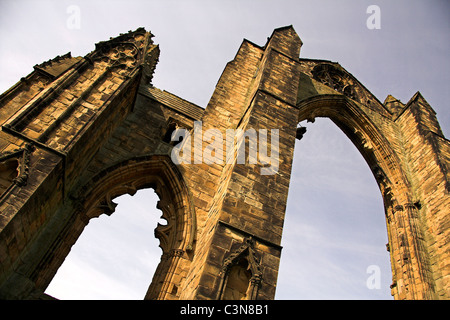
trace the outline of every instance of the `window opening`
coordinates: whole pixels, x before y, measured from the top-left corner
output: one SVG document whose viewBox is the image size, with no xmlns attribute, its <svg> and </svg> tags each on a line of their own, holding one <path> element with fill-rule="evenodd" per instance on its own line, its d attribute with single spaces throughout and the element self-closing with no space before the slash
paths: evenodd
<svg viewBox="0 0 450 320">
<path fill-rule="evenodd" d="M 366 162 L 357 149 L 348 138 L 329 118 L 316 118 L 315 124 L 307 124 L 308 131 L 301 139 L 296 141 L 282 242 L 283 250 L 281 257 L 277 286 L 276 299 L 392 299 L 389 286 L 392 281 L 389 253 L 386 249 L 387 239 L 387 231 L 382 197 L 377 184 Z M 373 276 L 379 277 L 380 282 L 370 282 Z M 376 275 L 372 270 L 380 270 Z"/>
<path fill-rule="evenodd" d="M 133 196 L 126 194 L 115 198 L 114 202 L 118 204 L 114 213 L 110 216 L 103 214 L 96 218 L 91 219 L 80 236 L 56 274 L 45 293 L 58 299 L 86 300 L 131 299 L 143 299 L 152 280 L 153 275 L 160 260 L 162 251 L 159 245 L 159 241 L 154 235 L 154 230 L 158 224 L 167 225 L 166 221 L 161 219 L 162 212 L 156 206 L 159 199 L 153 189 L 141 189 Z"/>
</svg>

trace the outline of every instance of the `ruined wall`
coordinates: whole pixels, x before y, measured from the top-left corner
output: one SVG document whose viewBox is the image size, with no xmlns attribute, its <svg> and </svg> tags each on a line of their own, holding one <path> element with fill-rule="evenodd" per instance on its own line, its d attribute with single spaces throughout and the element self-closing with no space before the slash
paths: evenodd
<svg viewBox="0 0 450 320">
<path fill-rule="evenodd" d="M 67 201 L 71 189 L 76 184 L 79 173 L 83 172 L 106 139 L 132 109 L 140 83 L 149 81 L 158 57 L 158 49 L 151 41 L 151 35 L 141 28 L 134 32 L 97 44 L 95 50 L 83 58 L 73 58 L 68 54 L 37 66 L 29 76 L 23 79 L 0 97 L 2 114 L 2 130 L 0 134 L 1 154 L 6 155 L 17 150 L 24 150 L 19 157 L 24 174 L 10 185 L 0 198 L 1 224 L 0 242 L 1 254 L 0 292 L 2 297 L 26 297 L 40 291 L 36 286 L 38 271 L 51 255 L 47 250 L 47 233 L 54 236 L 59 230 L 48 231 L 45 227 L 50 223 L 64 218 L 54 215 Z M 143 66 L 147 66 L 147 74 L 142 73 Z"/>
<path fill-rule="evenodd" d="M 302 67 L 298 94 L 299 120 L 313 121 L 317 117 L 328 117 L 340 127 L 352 141 L 366 160 L 379 185 L 384 201 L 389 242 L 387 246 L 390 252 L 393 277 L 391 288 L 392 295 L 397 299 L 435 299 L 448 297 L 447 269 L 448 259 L 448 238 L 449 204 L 448 155 L 449 141 L 443 136 L 435 113 L 418 91 L 406 105 L 389 95 L 383 103 L 379 101 L 349 73 L 338 64 L 322 60 L 300 59 Z"/>
<path fill-rule="evenodd" d="M 450 144 L 443 136 L 433 110 L 419 93 L 405 105 L 389 95 L 383 104 L 354 77 L 338 64 L 328 61 L 299 58 L 302 43 L 292 26 L 275 29 L 263 47 L 244 39 L 234 59 L 226 65 L 208 105 L 203 108 L 151 85 L 151 78 L 160 52 L 150 33 L 140 29 L 96 45 L 95 50 L 84 57 L 73 58 L 68 54 L 38 65 L 32 73 L 0 96 L 0 276 L 0 298 L 47 298 L 43 292 L 90 219 L 102 214 L 114 214 L 114 198 L 124 193 L 133 194 L 140 188 L 154 188 L 160 199 L 158 207 L 169 224 L 156 227 L 155 233 L 164 252 L 145 299 L 274 299 L 281 252 L 281 240 L 298 122 L 327 116 L 343 131 L 361 152 L 379 185 L 384 201 L 393 276 L 392 293 L 395 299 L 449 299 L 448 279 L 449 168 Z M 199 135 L 206 134 L 213 129 L 224 151 L 220 158 L 210 150 L 213 138 Z M 174 163 L 173 152 L 190 146 L 190 152 L 179 165 Z M 227 139 L 230 129 L 233 135 L 239 132 L 254 133 L 257 139 Z M 191 137 L 179 143 L 171 140 L 171 134 L 183 129 Z M 240 162 L 239 151 L 245 151 L 245 163 Z"/>
</svg>

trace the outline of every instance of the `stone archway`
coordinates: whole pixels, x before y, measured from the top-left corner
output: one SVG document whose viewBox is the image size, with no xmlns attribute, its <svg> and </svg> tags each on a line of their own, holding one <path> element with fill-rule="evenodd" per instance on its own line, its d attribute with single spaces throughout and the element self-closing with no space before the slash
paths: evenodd
<svg viewBox="0 0 450 320">
<path fill-rule="evenodd" d="M 391 265 L 393 276 L 391 290 L 393 297 L 427 298 L 431 300 L 434 296 L 434 286 L 431 279 L 430 265 L 428 253 L 424 249 L 426 245 L 423 230 L 423 226 L 419 220 L 418 210 L 420 209 L 420 202 L 416 199 L 398 153 L 393 148 L 387 137 L 374 121 L 355 100 L 355 94 L 349 97 L 344 94 L 323 94 L 310 97 L 301 101 L 297 105 L 299 109 L 299 122 L 306 120 L 313 123 L 316 117 L 326 117 L 333 121 L 347 136 L 353 143 L 366 161 L 378 184 L 384 203 L 389 243 L 388 248 L 391 258 Z"/>
<path fill-rule="evenodd" d="M 196 227 L 195 211 L 189 193 L 177 167 L 172 164 L 168 156 L 144 156 L 122 162 L 104 170 L 91 179 L 78 193 L 74 218 L 65 227 L 59 238 L 58 246 L 52 248 L 53 258 L 46 268 L 40 272 L 38 283 L 49 283 L 57 270 L 89 221 L 103 214 L 112 215 L 117 204 L 112 199 L 124 194 L 134 195 L 138 189 L 153 188 L 160 199 L 156 207 L 162 211 L 162 218 L 168 221 L 166 225 L 159 224 L 155 230 L 155 236 L 159 239 L 162 252 L 161 260 L 156 270 L 144 299 L 178 299 L 187 272 L 194 252 L 194 239 Z"/>
</svg>

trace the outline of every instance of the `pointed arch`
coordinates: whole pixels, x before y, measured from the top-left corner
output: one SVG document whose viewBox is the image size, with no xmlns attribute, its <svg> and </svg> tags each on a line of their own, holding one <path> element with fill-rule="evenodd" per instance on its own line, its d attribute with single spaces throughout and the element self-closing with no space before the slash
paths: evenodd
<svg viewBox="0 0 450 320">
<path fill-rule="evenodd" d="M 109 167 L 96 175 L 72 197 L 72 205 L 75 211 L 74 218 L 69 221 L 58 237 L 58 243 L 51 248 L 52 254 L 51 262 L 40 272 L 38 281 L 44 288 L 51 280 L 85 227 L 89 223 L 90 219 L 98 217 L 102 214 L 112 215 L 117 205 L 113 199 L 124 194 L 134 195 L 139 189 L 150 188 L 154 189 L 159 198 L 157 206 L 162 212 L 162 218 L 168 221 L 166 225 L 159 224 L 155 230 L 155 237 L 159 239 L 162 252 L 161 260 L 156 270 L 144 299 L 178 299 L 187 273 L 195 250 L 196 216 L 191 194 L 179 170 L 172 162 L 168 156 L 162 155 L 153 155 L 132 158 Z"/>
<path fill-rule="evenodd" d="M 425 242 L 419 219 L 418 211 L 420 202 L 416 199 L 407 174 L 402 164 L 398 150 L 390 141 L 386 134 L 390 130 L 392 135 L 396 135 L 395 124 L 386 115 L 379 113 L 360 103 L 342 94 L 319 94 L 307 98 L 298 102 L 298 122 L 304 121 L 313 122 L 316 117 L 326 117 L 333 121 L 347 136 L 353 143 L 367 162 L 379 186 L 383 199 L 387 224 L 389 242 L 388 247 L 391 257 L 391 264 L 393 276 L 391 287 L 394 297 L 412 295 L 416 292 L 422 294 L 420 297 L 434 298 L 434 286 L 431 274 L 430 264 Z M 387 127 L 382 130 L 374 124 L 372 117 L 383 118 Z M 404 242 L 406 238 L 412 239 L 408 242 Z M 414 276 L 418 270 L 419 277 Z"/>
<path fill-rule="evenodd" d="M 390 144 L 364 112 L 360 105 L 354 101 L 343 95 L 337 94 L 324 94 L 305 99 L 298 104 L 299 110 L 299 115 L 298 122 L 306 120 L 313 122 L 316 117 L 326 117 L 333 121 L 347 136 L 353 143 L 367 162 L 376 180 L 379 185 L 385 202 L 391 204 L 406 201 L 412 202 L 411 197 L 407 192 L 410 186 L 409 182 L 400 164 L 397 153 L 393 149 Z"/>
<path fill-rule="evenodd" d="M 176 299 L 179 287 L 190 263 L 190 257 L 194 248 L 194 239 L 196 231 L 196 222 L 195 211 L 189 191 L 178 169 L 167 156 L 154 155 L 135 158 L 122 162 L 103 171 L 93 178 L 89 184 L 84 187 L 79 198 L 83 199 L 84 210 L 79 214 L 85 216 L 81 219 L 86 221 L 96 217 L 103 213 L 110 214 L 114 212 L 116 204 L 111 200 L 118 196 L 127 193 L 132 195 L 138 190 L 144 188 L 153 188 L 160 199 L 156 207 L 163 212 L 162 218 L 168 221 L 166 225 L 159 224 L 155 231 L 155 235 L 160 241 L 160 246 L 163 252 L 161 260 L 145 298 L 150 299 Z"/>
<path fill-rule="evenodd" d="M 257 298 L 258 290 L 261 284 L 262 278 L 262 272 L 260 268 L 260 262 L 254 249 L 255 241 L 252 237 L 243 239 L 243 243 L 224 260 L 221 272 L 221 281 L 218 299 L 224 300 L 236 299 L 245 300 L 254 300 Z"/>
</svg>

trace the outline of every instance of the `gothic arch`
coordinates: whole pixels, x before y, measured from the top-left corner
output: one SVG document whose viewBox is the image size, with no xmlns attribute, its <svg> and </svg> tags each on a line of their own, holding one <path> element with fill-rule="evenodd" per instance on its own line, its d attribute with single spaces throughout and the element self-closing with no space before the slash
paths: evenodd
<svg viewBox="0 0 450 320">
<path fill-rule="evenodd" d="M 152 187 L 160 198 L 157 206 L 163 213 L 161 217 L 167 221 L 167 225 L 158 224 L 154 234 L 160 241 L 160 246 L 163 252 L 161 260 L 145 298 L 150 299 L 173 299 L 178 297 L 179 293 L 178 288 L 182 282 L 178 277 L 183 276 L 183 271 L 189 264 L 189 255 L 193 250 L 196 223 L 195 212 L 187 187 L 177 168 L 167 156 L 150 156 L 131 159 L 108 168 L 93 178 L 91 183 L 83 188 L 81 199 L 84 198 L 85 218 L 91 219 L 103 213 L 112 214 L 116 205 L 111 199 L 126 193 L 134 195 L 138 189 Z"/>
<path fill-rule="evenodd" d="M 333 121 L 347 136 L 353 143 L 360 152 L 368 164 L 373 173 L 376 180 L 380 187 L 384 200 L 388 205 L 396 202 L 398 198 L 404 201 L 404 195 L 410 201 L 412 201 L 406 191 L 409 189 L 409 183 L 399 163 L 398 155 L 394 151 L 385 137 L 380 132 L 360 106 L 355 102 L 343 95 L 337 94 L 325 94 L 308 98 L 298 103 L 299 111 L 298 122 L 306 120 L 313 122 L 316 117 L 326 117 Z"/>
<path fill-rule="evenodd" d="M 98 174 L 80 191 L 79 199 L 83 199 L 84 215 L 89 219 L 96 217 L 103 213 L 113 214 L 116 204 L 111 200 L 123 194 L 134 195 L 137 190 L 145 188 L 153 188 L 159 197 L 158 208 L 162 210 L 164 219 L 170 223 L 172 219 L 179 224 L 176 228 L 177 237 L 169 240 L 175 243 L 164 241 L 161 245 L 164 252 L 167 244 L 174 249 L 184 250 L 189 252 L 193 250 L 193 245 L 196 225 L 195 212 L 187 186 L 177 167 L 173 164 L 168 156 L 154 155 L 134 158 L 109 167 Z"/>
<path fill-rule="evenodd" d="M 389 141 L 389 137 L 385 136 L 381 127 L 375 125 L 371 119 L 370 108 L 344 95 L 338 94 L 323 94 L 310 97 L 301 101 L 296 105 L 299 109 L 298 122 L 304 121 L 313 122 L 316 117 L 326 117 L 333 121 L 347 136 L 353 143 L 367 162 L 379 186 L 383 199 L 387 224 L 387 229 L 389 242 L 386 248 L 390 251 L 393 280 L 391 285 L 392 295 L 397 296 L 413 292 L 422 293 L 422 297 L 415 298 L 434 298 L 434 287 L 430 269 L 430 265 L 423 233 L 420 226 L 419 216 L 420 202 L 416 199 L 405 171 L 401 164 L 400 156 Z M 419 280 L 414 275 L 414 270 L 419 270 Z M 408 283 L 404 279 L 404 274 L 408 274 Z M 391 119 L 385 119 L 388 126 Z M 398 256 L 403 257 L 400 259 L 394 258 Z M 383 117 L 379 113 L 377 117 Z M 390 125 L 395 126 L 391 121 Z M 400 283 L 396 282 L 400 278 Z"/>
<path fill-rule="evenodd" d="M 75 209 L 75 218 L 66 227 L 66 231 L 58 238 L 63 238 L 51 263 L 46 273 L 45 282 L 49 283 L 57 269 L 63 262 L 71 247 L 78 238 L 90 219 L 98 217 L 102 214 L 112 215 L 117 205 L 112 199 L 124 194 L 134 195 L 139 189 L 153 188 L 160 199 L 156 207 L 162 211 L 162 218 L 168 221 L 166 225 L 159 224 L 155 230 L 155 235 L 160 241 L 162 252 L 161 260 L 144 299 L 178 299 L 180 292 L 179 287 L 182 286 L 194 252 L 194 241 L 196 230 L 196 219 L 194 207 L 187 187 L 177 167 L 173 164 L 168 156 L 153 155 L 133 158 L 119 163 L 104 170 L 91 179 L 72 199 Z"/>
<path fill-rule="evenodd" d="M 235 250 L 224 260 L 220 274 L 221 275 L 218 295 L 218 299 L 223 300 L 257 300 L 258 292 L 262 279 L 262 272 L 259 266 L 260 262 L 255 251 L 255 240 L 251 237 L 247 238 L 244 238 L 242 244 Z"/>
</svg>

